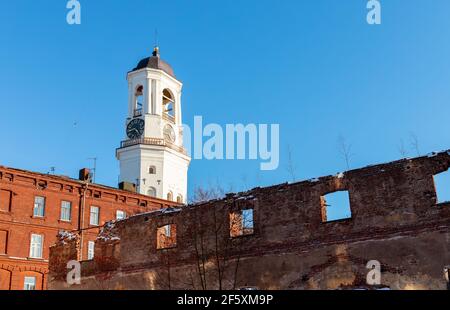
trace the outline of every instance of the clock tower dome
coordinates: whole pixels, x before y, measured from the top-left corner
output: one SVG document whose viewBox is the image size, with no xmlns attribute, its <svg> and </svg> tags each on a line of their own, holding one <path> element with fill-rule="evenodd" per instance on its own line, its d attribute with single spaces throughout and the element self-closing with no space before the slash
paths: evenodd
<svg viewBox="0 0 450 310">
<path fill-rule="evenodd" d="M 126 138 L 116 152 L 116 156 L 120 163 L 120 182 L 134 183 L 139 193 L 159 198 L 185 203 L 187 195 L 187 173 L 190 160 L 183 145 L 183 135 L 181 101 L 182 83 L 177 79 L 171 66 L 160 58 L 159 49 L 155 47 L 152 56 L 141 60 L 135 68 L 127 74 L 128 88 L 128 114 L 125 125 Z"/>
</svg>

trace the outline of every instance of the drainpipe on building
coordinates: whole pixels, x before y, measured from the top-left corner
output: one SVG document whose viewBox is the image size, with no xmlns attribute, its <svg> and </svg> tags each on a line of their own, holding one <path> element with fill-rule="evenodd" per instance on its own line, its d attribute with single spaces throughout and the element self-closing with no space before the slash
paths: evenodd
<svg viewBox="0 0 450 310">
<path fill-rule="evenodd" d="M 83 233 L 84 231 L 84 226 L 85 220 L 84 216 L 85 212 L 84 213 L 85 208 L 86 194 L 88 187 L 89 183 L 90 182 L 86 181 L 83 183 L 82 190 L 83 190 L 81 199 L 80 200 L 79 224 L 80 238 L 80 261 L 84 260 L 83 259 L 83 255 L 84 235 Z"/>
</svg>

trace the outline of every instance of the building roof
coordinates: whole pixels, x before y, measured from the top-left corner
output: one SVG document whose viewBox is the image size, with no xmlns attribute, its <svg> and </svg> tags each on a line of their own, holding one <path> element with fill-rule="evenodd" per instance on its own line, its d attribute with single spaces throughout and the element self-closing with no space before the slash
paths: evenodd
<svg viewBox="0 0 450 310">
<path fill-rule="evenodd" d="M 59 175 L 46 174 L 38 172 L 15 168 L 0 165 L 0 172 L 8 172 L 14 174 L 26 176 L 26 175 L 35 177 L 39 178 L 43 180 L 61 182 L 66 182 L 79 185 L 80 186 L 88 184 L 91 189 L 101 190 L 119 193 L 123 195 L 130 196 L 142 200 L 150 201 L 154 203 L 159 203 L 165 205 L 175 206 L 181 204 L 174 202 L 155 197 L 144 195 L 134 192 L 128 191 L 113 187 L 96 183 L 91 183 L 77 179 L 73 178 L 67 176 Z"/>
<path fill-rule="evenodd" d="M 175 78 L 176 78 L 174 72 L 174 71 L 170 64 L 169 64 L 160 58 L 159 49 L 158 47 L 155 47 L 152 56 L 140 60 L 138 64 L 131 72 L 146 68 L 160 70 Z"/>
</svg>

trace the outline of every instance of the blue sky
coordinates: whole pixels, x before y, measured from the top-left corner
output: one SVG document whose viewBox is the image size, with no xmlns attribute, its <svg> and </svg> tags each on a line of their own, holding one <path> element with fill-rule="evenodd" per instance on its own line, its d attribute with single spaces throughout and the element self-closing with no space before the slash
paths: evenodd
<svg viewBox="0 0 450 310">
<path fill-rule="evenodd" d="M 369 26 L 366 22 L 366 0 L 256 1 L 159 1 L 137 0 L 130 1 L 82 0 L 82 25 L 70 27 L 66 22 L 66 0 L 1 1 L 0 17 L 0 69 L 0 139 L 1 143 L 0 164 L 44 172 L 56 166 L 56 173 L 76 177 L 79 168 L 93 165 L 87 158 L 98 156 L 97 182 L 116 186 L 119 172 L 114 150 L 124 138 L 124 125 L 127 108 L 126 73 L 151 52 L 157 27 L 162 57 L 171 64 L 184 85 L 182 104 L 185 124 L 192 125 L 194 115 L 203 115 L 204 122 L 225 123 L 280 123 L 280 165 L 277 171 L 259 171 L 259 161 L 192 161 L 189 174 L 189 189 L 219 183 L 225 188 L 237 191 L 257 186 L 281 183 L 291 179 L 287 169 L 287 149 L 290 144 L 297 180 L 337 173 L 347 168 L 338 150 L 338 137 L 343 136 L 352 146 L 351 168 L 400 159 L 399 147 L 402 139 L 409 156 L 417 155 L 410 145 L 412 132 L 417 136 L 421 154 L 450 148 L 450 35 L 450 1 L 382 0 L 382 26 Z"/>
</svg>

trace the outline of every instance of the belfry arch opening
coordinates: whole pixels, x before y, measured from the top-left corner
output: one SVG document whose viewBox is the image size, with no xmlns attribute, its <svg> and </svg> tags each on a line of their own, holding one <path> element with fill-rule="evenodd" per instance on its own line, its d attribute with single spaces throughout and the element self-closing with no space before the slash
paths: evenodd
<svg viewBox="0 0 450 310">
<path fill-rule="evenodd" d="M 162 100 L 163 106 L 163 111 L 164 115 L 169 117 L 172 121 L 175 117 L 175 99 L 172 93 L 169 89 L 168 90 L 167 88 L 163 90 Z"/>
<path fill-rule="evenodd" d="M 135 117 L 141 116 L 142 115 L 142 111 L 144 96 L 144 87 L 141 85 L 140 85 L 136 87 L 135 94 L 135 101 L 133 115 Z"/>
</svg>

